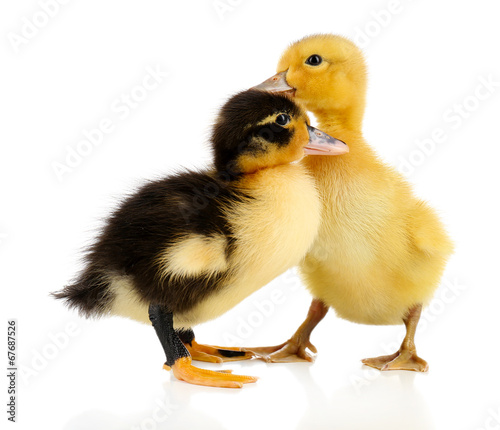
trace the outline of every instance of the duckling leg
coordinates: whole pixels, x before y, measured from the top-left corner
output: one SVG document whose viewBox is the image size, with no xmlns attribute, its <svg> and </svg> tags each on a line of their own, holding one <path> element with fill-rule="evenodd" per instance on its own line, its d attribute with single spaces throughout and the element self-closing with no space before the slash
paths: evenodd
<svg viewBox="0 0 500 430">
<path fill-rule="evenodd" d="M 366 365 L 383 371 L 390 370 L 406 370 L 424 372 L 428 371 L 428 365 L 426 361 L 417 356 L 414 340 L 417 325 L 421 314 L 422 305 L 418 304 L 410 309 L 404 321 L 406 328 L 406 335 L 398 352 L 391 355 L 365 359 L 361 361 Z"/>
<path fill-rule="evenodd" d="M 312 302 L 306 319 L 289 340 L 280 345 L 269 347 L 243 348 L 244 350 L 253 352 L 257 357 L 269 362 L 277 363 L 296 362 L 301 362 L 306 361 L 310 362 L 314 361 L 314 356 L 306 351 L 308 349 L 316 355 L 317 349 L 310 341 L 311 332 L 324 317 L 328 311 L 328 307 L 320 300 L 314 299 Z"/>
<path fill-rule="evenodd" d="M 234 347 L 222 347 L 209 345 L 199 344 L 195 341 L 195 336 L 192 329 L 183 329 L 181 330 L 177 330 L 177 334 L 192 357 L 192 360 L 208 362 L 220 363 L 228 361 L 240 361 L 254 358 L 256 355 L 250 351 L 242 351 L 242 348 Z"/>
<path fill-rule="evenodd" d="M 255 382 L 258 378 L 249 376 L 237 375 L 233 375 L 228 371 L 212 371 L 195 367 L 191 363 L 191 356 L 176 332 L 173 327 L 173 314 L 160 305 L 150 305 L 149 310 L 149 317 L 165 352 L 167 360 L 163 367 L 167 370 L 172 369 L 176 378 L 192 384 L 217 387 L 234 388 L 241 388 L 243 384 Z"/>
</svg>

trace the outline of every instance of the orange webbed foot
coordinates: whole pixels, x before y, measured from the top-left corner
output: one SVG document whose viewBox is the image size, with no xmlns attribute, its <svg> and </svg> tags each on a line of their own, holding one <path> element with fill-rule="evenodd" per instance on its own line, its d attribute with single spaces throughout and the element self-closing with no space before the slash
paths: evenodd
<svg viewBox="0 0 500 430">
<path fill-rule="evenodd" d="M 243 348 L 243 350 L 253 352 L 258 358 L 268 362 L 277 363 L 306 362 L 313 362 L 316 356 L 312 355 L 317 353 L 317 349 L 310 341 L 310 335 L 312 331 L 316 326 L 324 317 L 328 311 L 328 307 L 320 300 L 314 299 L 311 304 L 306 320 L 301 325 L 290 339 L 280 345 L 269 347 Z"/>
<path fill-rule="evenodd" d="M 383 371 L 394 370 L 403 370 L 421 372 L 427 372 L 429 368 L 427 362 L 418 356 L 415 351 L 401 350 L 396 353 L 391 355 L 383 356 L 372 358 L 363 359 L 362 363 L 366 365 Z"/>
<path fill-rule="evenodd" d="M 242 388 L 244 384 L 253 383 L 257 381 L 258 377 L 239 375 L 233 375 L 231 370 L 215 371 L 198 368 L 191 364 L 191 357 L 180 357 L 171 367 L 171 368 L 176 378 L 192 384 L 206 386 L 228 388 Z M 164 367 L 167 371 L 170 367 L 165 365 Z"/>
<path fill-rule="evenodd" d="M 198 361 L 218 363 L 233 361 L 239 361 L 258 358 L 253 352 L 244 350 L 243 348 L 233 347 L 223 347 L 200 344 L 193 340 L 189 343 L 184 344 L 191 356 L 193 360 Z"/>
<path fill-rule="evenodd" d="M 299 341 L 293 338 L 279 345 L 268 347 L 242 348 L 243 350 L 252 352 L 258 358 L 271 363 L 281 363 L 304 362 L 314 362 L 315 356 L 306 351 L 309 349 L 313 354 L 317 354 L 317 349 L 309 340 L 305 341 Z"/>
</svg>

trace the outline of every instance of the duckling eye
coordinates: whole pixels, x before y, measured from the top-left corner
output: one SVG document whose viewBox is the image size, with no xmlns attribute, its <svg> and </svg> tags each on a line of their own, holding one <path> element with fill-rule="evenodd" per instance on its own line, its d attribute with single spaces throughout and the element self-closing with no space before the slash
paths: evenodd
<svg viewBox="0 0 500 430">
<path fill-rule="evenodd" d="M 322 63 L 323 60 L 322 57 L 316 54 L 312 54 L 306 61 L 306 64 L 314 66 L 316 66 Z"/>
<path fill-rule="evenodd" d="M 286 114 L 282 114 L 278 115 L 275 121 L 279 126 L 285 126 L 290 123 L 290 116 Z"/>
</svg>

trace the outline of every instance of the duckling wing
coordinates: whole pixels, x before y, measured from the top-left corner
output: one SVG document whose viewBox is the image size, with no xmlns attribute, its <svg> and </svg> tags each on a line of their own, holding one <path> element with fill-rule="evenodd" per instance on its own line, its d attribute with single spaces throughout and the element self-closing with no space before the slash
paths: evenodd
<svg viewBox="0 0 500 430">
<path fill-rule="evenodd" d="M 169 277 L 185 277 L 205 275 L 212 275 L 218 272 L 223 272 L 228 269 L 227 252 L 228 244 L 228 239 L 224 234 L 215 232 L 209 235 L 205 234 L 200 234 L 191 232 L 186 234 L 167 245 L 163 251 L 159 253 L 156 261 L 162 278 Z"/>
</svg>

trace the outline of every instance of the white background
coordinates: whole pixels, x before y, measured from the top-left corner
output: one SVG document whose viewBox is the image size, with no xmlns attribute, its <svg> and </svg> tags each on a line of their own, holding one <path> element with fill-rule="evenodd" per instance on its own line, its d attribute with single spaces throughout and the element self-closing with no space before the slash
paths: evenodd
<svg viewBox="0 0 500 430">
<path fill-rule="evenodd" d="M 18 318 L 19 390 L 17 428 L 86 429 L 326 429 L 500 429 L 499 302 L 499 192 L 500 34 L 498 1 L 411 0 L 278 2 L 222 0 L 228 9 L 216 11 L 213 1 L 180 1 L 69 0 L 48 18 L 38 1 L 3 2 L 0 13 L 1 42 L 0 93 L 1 100 L 0 157 L 1 208 L 0 237 L 2 326 L 8 318 Z M 164 356 L 152 328 L 119 318 L 87 322 L 48 297 L 48 293 L 62 287 L 80 269 L 79 254 L 119 198 L 147 178 L 154 178 L 183 167 L 203 167 L 211 158 L 205 141 L 218 106 L 231 94 L 258 83 L 273 74 L 280 52 L 292 41 L 315 32 L 332 32 L 355 38 L 367 55 L 370 85 L 364 130 L 367 139 L 385 160 L 403 170 L 419 194 L 438 209 L 457 246 L 432 305 L 425 313 L 417 337 L 418 353 L 430 363 L 430 373 L 380 372 L 361 366 L 360 359 L 392 352 L 404 336 L 403 326 L 385 327 L 355 325 L 329 314 L 312 335 L 319 352 L 315 364 L 274 365 L 257 362 L 209 366 L 262 377 L 257 384 L 238 390 L 211 389 L 179 382 L 161 368 Z M 199 342 L 222 344 L 265 345 L 280 343 L 290 336 L 307 313 L 310 297 L 293 274 L 284 275 L 214 322 L 195 328 Z M 65 163 L 68 152 L 107 117 L 114 130 L 59 179 L 53 168 L 54 162 Z M 144 91 L 138 87 L 149 72 L 148 67 L 169 73 L 156 88 Z M 424 154 L 416 141 L 431 138 L 437 128 L 444 137 Z M 127 113 L 120 98 L 129 94 L 143 99 Z M 7 378 L 2 378 L 1 391 L 6 399 Z M 487 93 L 483 81 L 495 81 Z M 455 109 L 466 109 L 459 121 Z M 411 168 L 401 160 L 412 160 Z"/>
</svg>

